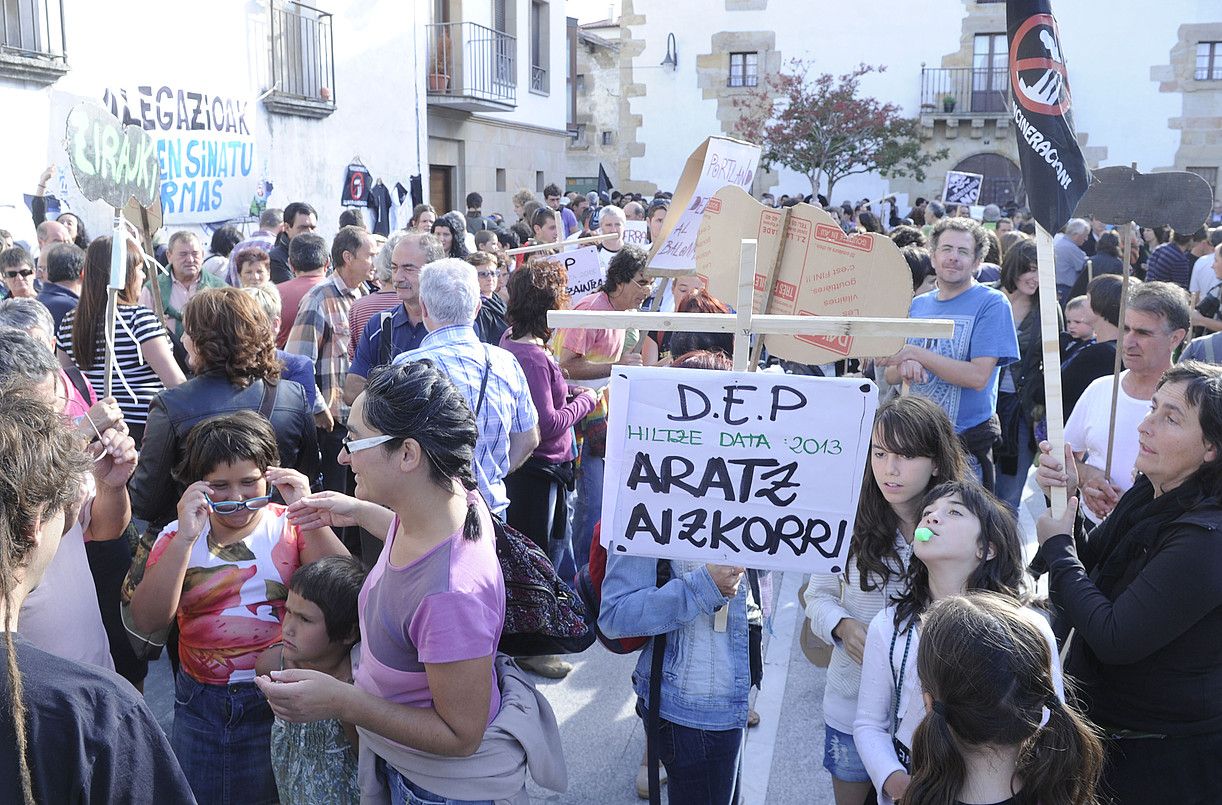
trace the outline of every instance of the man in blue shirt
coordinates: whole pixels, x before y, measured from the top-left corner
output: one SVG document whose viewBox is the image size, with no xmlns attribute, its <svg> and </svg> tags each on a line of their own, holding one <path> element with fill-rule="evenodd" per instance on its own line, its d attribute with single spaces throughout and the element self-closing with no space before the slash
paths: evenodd
<svg viewBox="0 0 1222 805">
<path fill-rule="evenodd" d="M 474 473 L 481 492 L 493 514 L 503 514 L 509 503 L 503 478 L 527 460 L 539 442 L 538 417 L 525 376 L 515 357 L 505 349 L 480 343 L 473 326 L 480 301 L 480 294 L 475 268 L 463 260 L 445 259 L 429 263 L 420 275 L 420 303 L 424 322 L 429 331 L 419 348 L 395 357 L 394 363 L 428 359 L 444 372 L 467 399 L 479 430 L 476 446 Z"/>
<path fill-rule="evenodd" d="M 365 387 L 368 375 L 377 366 L 389 364 L 395 356 L 419 347 L 428 332 L 423 320 L 420 302 L 420 273 L 425 264 L 442 259 L 445 254 L 439 240 L 430 234 L 410 233 L 399 239 L 392 253 L 390 265 L 393 285 L 400 302 L 396 307 L 373 316 L 366 325 L 358 341 L 343 388 L 343 401 L 349 406 Z"/>
<path fill-rule="evenodd" d="M 969 218 L 945 218 L 932 230 L 932 260 L 938 280 L 936 289 L 913 299 L 910 308 L 910 318 L 952 319 L 955 323 L 954 337 L 947 339 L 912 339 L 894 355 L 884 361 L 888 383 L 910 382 L 912 392 L 933 399 L 947 412 L 986 488 L 993 489 L 992 443 L 1000 431 L 995 415 L 1000 368 L 1019 357 L 1016 332 L 1008 299 L 999 291 L 976 282 L 974 276 L 983 258 L 987 243 L 984 229 Z"/>
<path fill-rule="evenodd" d="M 85 252 L 73 243 L 56 243 L 41 255 L 40 260 L 46 272 L 47 280 L 37 297 L 51 312 L 57 331 L 61 320 L 67 312 L 77 307 L 82 284 L 82 275 L 85 259 Z"/>
</svg>

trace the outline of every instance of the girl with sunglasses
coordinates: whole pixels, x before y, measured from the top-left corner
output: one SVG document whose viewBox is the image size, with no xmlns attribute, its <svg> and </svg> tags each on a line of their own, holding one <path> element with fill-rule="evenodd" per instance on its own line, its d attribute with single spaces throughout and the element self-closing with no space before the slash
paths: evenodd
<svg viewBox="0 0 1222 805">
<path fill-rule="evenodd" d="M 310 492 L 307 478 L 297 471 L 277 466 L 279 458 L 275 433 L 267 420 L 255 412 L 243 410 L 202 421 L 187 434 L 183 459 L 174 474 L 187 488 L 178 503 L 178 519 L 164 527 L 150 553 L 145 573 L 132 596 L 132 614 L 135 627 L 150 634 L 164 628 L 177 616 L 180 665 L 175 682 L 175 716 L 171 743 L 197 800 L 212 803 L 274 803 L 278 799 L 269 754 L 272 712 L 254 684 L 256 661 L 261 653 L 279 640 L 289 582 L 296 568 L 326 556 L 348 554 L 329 527 L 303 531 L 288 521 L 287 506 L 270 502 L 273 487 L 289 505 Z"/>
</svg>

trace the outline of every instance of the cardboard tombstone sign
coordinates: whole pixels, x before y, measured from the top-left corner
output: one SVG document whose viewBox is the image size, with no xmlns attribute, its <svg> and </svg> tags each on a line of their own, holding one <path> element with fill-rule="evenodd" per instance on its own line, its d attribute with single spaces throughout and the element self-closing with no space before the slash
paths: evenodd
<svg viewBox="0 0 1222 805">
<path fill-rule="evenodd" d="M 760 146 L 724 137 L 709 137 L 688 158 L 667 214 L 663 221 L 657 242 L 653 244 L 649 256 L 648 275 L 671 277 L 690 275 L 695 269 L 696 240 L 708 202 L 717 191 L 728 185 L 749 189 L 755 176 L 761 154 Z"/>
<path fill-rule="evenodd" d="M 1213 193 L 1208 183 L 1197 174 L 1186 172 L 1165 172 L 1142 174 L 1128 166 L 1109 166 L 1092 171 L 1094 179 L 1076 206 L 1073 216 L 1085 218 L 1092 216 L 1106 223 L 1118 225 L 1132 221 L 1143 227 L 1169 226 L 1177 232 L 1192 233 L 1202 226 L 1212 210 Z"/>
<path fill-rule="evenodd" d="M 95 103 L 82 103 L 72 108 L 67 117 L 67 149 L 72 172 L 83 195 L 90 200 L 103 200 L 115 208 L 124 208 L 133 196 L 141 206 L 147 208 L 159 200 L 160 170 L 155 143 L 148 133 L 136 126 L 125 126 L 107 110 Z"/>
<path fill-rule="evenodd" d="M 726 301 L 736 298 L 740 241 L 744 238 L 756 238 L 758 242 L 754 312 L 771 314 L 906 318 L 911 300 L 911 273 L 902 255 L 889 238 L 881 234 L 846 235 L 836 221 L 822 209 L 802 203 L 792 208 L 785 234 L 785 248 L 775 281 L 769 278 L 781 246 L 782 210 L 766 208 L 738 186 L 720 189 L 707 204 L 696 245 L 696 273 L 704 279 L 711 295 Z M 785 359 L 806 364 L 821 364 L 849 357 L 891 356 L 904 345 L 904 337 L 784 335 L 769 335 L 766 342 L 769 352 Z M 768 304 L 764 298 L 771 284 L 772 294 Z"/>
</svg>

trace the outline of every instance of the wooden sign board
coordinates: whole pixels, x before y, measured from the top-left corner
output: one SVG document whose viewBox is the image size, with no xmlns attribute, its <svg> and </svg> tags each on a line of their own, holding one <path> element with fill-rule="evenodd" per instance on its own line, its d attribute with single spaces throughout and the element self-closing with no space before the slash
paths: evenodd
<svg viewBox="0 0 1222 805">
<path fill-rule="evenodd" d="M 894 318 L 907 318 L 911 297 L 911 273 L 898 249 L 888 237 L 877 234 L 847 236 L 835 220 L 823 210 L 804 203 L 791 208 L 785 239 L 785 249 L 774 283 L 770 275 L 781 247 L 781 211 L 765 207 L 739 187 L 725 187 L 708 201 L 696 245 L 697 274 L 704 279 L 711 294 L 725 301 L 735 299 L 738 279 L 737 257 L 741 238 L 758 239 L 754 312 L 782 315 Z M 766 339 L 769 352 L 788 360 L 809 364 L 821 364 L 849 357 L 887 356 L 901 349 L 906 339 L 897 335 L 772 335 Z M 773 292 L 766 310 L 764 296 L 771 284 Z"/>
<path fill-rule="evenodd" d="M 763 373 L 697 371 L 648 367 L 616 367 L 611 380 L 602 533 L 609 552 L 804 573 L 838 573 L 843 570 L 851 538 L 877 400 L 877 389 L 870 381 Z"/>
<path fill-rule="evenodd" d="M 1179 233 L 1191 234 L 1202 226 L 1212 210 L 1213 193 L 1208 183 L 1197 174 L 1186 172 L 1166 172 L 1143 174 L 1128 166 L 1109 166 L 1092 171 L 1093 181 L 1075 207 L 1073 216 L 1084 218 L 1094 217 L 1108 224 L 1119 225 L 1133 222 L 1143 227 L 1169 226 Z"/>
<path fill-rule="evenodd" d="M 651 248 L 648 274 L 669 277 L 690 275 L 696 267 L 696 242 L 703 215 L 711 196 L 727 185 L 750 189 L 756 173 L 761 154 L 760 146 L 724 137 L 709 137 L 688 158 L 670 206 L 661 228 L 658 241 Z M 738 253 L 736 240 L 734 254 Z"/>
<path fill-rule="evenodd" d="M 107 110 L 95 103 L 82 103 L 72 108 L 67 119 L 67 149 L 72 172 L 83 195 L 90 200 L 104 200 L 114 208 L 123 208 L 133 196 L 143 208 L 160 201 L 160 169 L 154 140 L 142 129 L 135 126 L 125 126 Z"/>
</svg>

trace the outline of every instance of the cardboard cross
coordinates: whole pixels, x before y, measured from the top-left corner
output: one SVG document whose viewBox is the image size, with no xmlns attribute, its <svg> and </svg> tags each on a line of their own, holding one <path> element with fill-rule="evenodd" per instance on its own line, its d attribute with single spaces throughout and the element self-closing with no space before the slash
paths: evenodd
<svg viewBox="0 0 1222 805">
<path fill-rule="evenodd" d="M 926 319 L 804 316 L 767 314 L 759 315 L 753 313 L 758 242 L 754 239 L 741 239 L 736 309 L 734 314 L 710 314 L 621 311 L 550 311 L 547 325 L 556 329 L 593 328 L 603 329 L 680 330 L 691 332 L 730 332 L 734 335 L 733 365 L 734 371 L 750 371 L 751 337 L 764 334 L 809 335 L 840 337 L 866 336 L 938 338 L 953 337 L 954 321 L 942 319 Z M 715 621 L 715 628 L 724 632 L 726 611 L 723 607 Z"/>
</svg>

